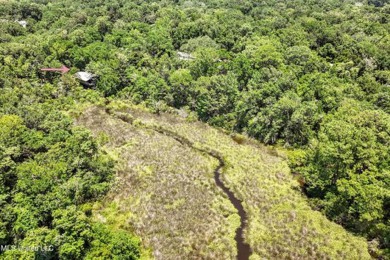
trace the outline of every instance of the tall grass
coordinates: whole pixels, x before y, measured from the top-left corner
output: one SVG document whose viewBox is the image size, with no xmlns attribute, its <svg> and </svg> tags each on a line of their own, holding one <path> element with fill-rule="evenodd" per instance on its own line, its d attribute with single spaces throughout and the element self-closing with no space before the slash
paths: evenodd
<svg viewBox="0 0 390 260">
<path fill-rule="evenodd" d="M 152 114 L 142 108 L 120 102 L 111 103 L 110 108 L 119 117 L 125 117 L 129 123 L 125 123 L 121 120 L 105 113 L 104 109 L 92 108 L 88 110 L 79 118 L 79 122 L 87 126 L 96 134 L 104 131 L 110 138 L 107 149 L 116 151 L 119 155 L 117 188 L 111 192 L 111 199 L 116 200 L 123 209 L 133 213 L 128 220 L 140 236 L 144 238 L 145 245 L 151 247 L 156 259 L 235 259 L 234 231 L 239 225 L 239 219 L 233 207 L 214 183 L 212 174 L 217 162 L 211 158 L 179 143 L 170 137 L 158 133 L 150 128 L 164 128 L 188 139 L 201 149 L 212 149 L 221 154 L 226 162 L 222 178 L 224 182 L 235 194 L 241 200 L 248 215 L 248 222 L 244 237 L 254 251 L 250 259 L 369 259 L 367 244 L 364 240 L 347 232 L 340 226 L 327 220 L 324 216 L 310 208 L 306 199 L 300 192 L 299 185 L 290 173 L 286 162 L 277 150 L 263 146 L 255 141 L 242 136 L 230 136 L 219 130 L 198 122 L 191 122 L 172 113 Z"/>
<path fill-rule="evenodd" d="M 98 137 L 102 132 L 109 137 L 106 149 L 116 152 L 118 158 L 117 169 L 117 183 L 109 195 L 108 201 L 115 201 L 118 206 L 117 212 L 131 212 L 127 220 L 138 235 L 143 238 L 144 246 L 152 248 L 152 255 L 157 259 L 232 259 L 236 253 L 235 248 L 234 236 L 239 220 L 234 208 L 216 186 L 213 177 L 213 170 L 218 164 L 216 160 L 181 144 L 172 138 L 149 129 L 144 128 L 135 121 L 134 126 L 117 119 L 106 114 L 103 109 L 88 109 L 77 121 L 89 127 Z M 99 212 L 104 215 L 105 211 Z"/>
</svg>

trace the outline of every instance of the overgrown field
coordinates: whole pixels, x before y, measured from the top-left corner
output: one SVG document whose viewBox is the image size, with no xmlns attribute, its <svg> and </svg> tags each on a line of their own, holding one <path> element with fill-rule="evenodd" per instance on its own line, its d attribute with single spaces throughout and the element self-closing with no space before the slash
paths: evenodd
<svg viewBox="0 0 390 260">
<path fill-rule="evenodd" d="M 286 162 L 275 149 L 265 147 L 254 141 L 242 136 L 230 136 L 205 124 L 169 113 L 153 114 L 142 108 L 116 101 L 111 103 L 109 108 L 112 113 L 108 115 L 104 108 L 92 107 L 79 116 L 77 122 L 91 129 L 97 137 L 107 140 L 106 149 L 118 159 L 117 174 L 117 185 L 106 199 L 106 203 L 96 208 L 94 214 L 105 222 L 107 209 L 112 201 L 117 205 L 116 212 L 130 212 L 123 218 L 116 220 L 121 225 L 130 225 L 142 239 L 145 246 L 151 248 L 153 256 L 158 259 L 233 259 L 236 253 L 234 231 L 239 225 L 239 219 L 232 205 L 214 183 L 213 172 L 217 162 L 211 158 L 183 145 L 171 138 L 152 130 L 159 128 L 167 129 L 194 142 L 196 147 L 215 150 L 222 154 L 227 164 L 223 170 L 223 181 L 242 201 L 248 216 L 245 238 L 253 250 L 252 259 L 369 259 L 367 244 L 364 239 L 351 235 L 340 226 L 328 220 L 320 213 L 312 210 L 300 192 L 299 184 L 291 175 Z"/>
<path fill-rule="evenodd" d="M 139 235 L 144 238 L 145 245 L 153 248 L 153 256 L 157 259 L 229 259 L 234 257 L 235 253 L 234 234 L 238 219 L 233 207 L 223 195 L 222 191 L 216 188 L 213 178 L 213 170 L 217 164 L 215 160 L 199 153 L 160 133 L 138 126 L 131 125 L 109 115 L 103 109 L 91 108 L 80 117 L 78 122 L 90 128 L 97 135 L 103 133 L 110 138 L 106 148 L 116 155 L 119 162 L 117 170 L 118 182 L 116 187 L 109 196 L 110 201 L 116 201 L 119 205 L 119 210 L 123 212 L 129 211 L 133 214 L 123 221 L 129 221 Z"/>
</svg>

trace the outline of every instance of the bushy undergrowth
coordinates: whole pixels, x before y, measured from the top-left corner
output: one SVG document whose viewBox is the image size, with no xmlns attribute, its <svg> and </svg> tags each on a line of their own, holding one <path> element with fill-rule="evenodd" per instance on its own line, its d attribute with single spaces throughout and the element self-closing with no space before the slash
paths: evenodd
<svg viewBox="0 0 390 260">
<path fill-rule="evenodd" d="M 135 259 L 139 257 L 139 241 L 130 233 L 125 233 L 117 229 L 109 229 L 96 223 L 89 218 L 90 204 L 104 196 L 111 186 L 113 177 L 113 162 L 100 148 L 99 144 L 85 128 L 75 127 L 72 123 L 72 119 L 62 111 L 75 105 L 86 92 L 70 84 L 67 92 L 62 92 L 49 83 L 40 88 L 35 87 L 26 80 L 12 79 L 16 82 L 22 83 L 20 87 L 11 88 L 0 88 L 0 253 L 0 259 L 91 259 L 108 255 L 112 258 Z M 71 83 L 64 78 L 63 84 Z M 92 94 L 87 99 L 94 99 Z M 127 240 L 126 244 L 119 242 Z"/>
</svg>

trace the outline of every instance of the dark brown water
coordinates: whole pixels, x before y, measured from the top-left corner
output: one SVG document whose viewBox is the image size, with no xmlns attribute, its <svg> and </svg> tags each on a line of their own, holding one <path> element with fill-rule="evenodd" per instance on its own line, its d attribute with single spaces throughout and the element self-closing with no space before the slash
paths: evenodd
<svg viewBox="0 0 390 260">
<path fill-rule="evenodd" d="M 244 241 L 243 235 L 243 231 L 246 224 L 247 219 L 247 215 L 244 209 L 240 200 L 236 198 L 233 192 L 228 188 L 224 184 L 221 180 L 221 170 L 225 165 L 225 163 L 221 156 L 215 151 L 211 151 L 195 147 L 192 142 L 184 137 L 177 135 L 176 133 L 166 129 L 158 128 L 153 129 L 158 132 L 169 136 L 173 138 L 182 144 L 190 147 L 201 152 L 213 157 L 218 160 L 219 164 L 217 168 L 214 171 L 214 178 L 216 185 L 224 191 L 230 201 L 237 210 L 240 217 L 240 226 L 236 231 L 235 240 L 237 244 L 237 260 L 248 260 L 251 254 L 251 250 L 249 245 Z"/>
<path fill-rule="evenodd" d="M 237 244 L 237 252 L 238 250 L 237 259 L 240 260 L 248 260 L 251 253 L 251 250 L 248 244 L 244 242 L 243 234 L 243 230 L 246 224 L 247 216 L 245 211 L 242 205 L 242 202 L 236 198 L 234 194 L 224 185 L 220 178 L 220 171 L 224 166 L 224 162 L 221 158 L 217 158 L 219 161 L 219 165 L 216 169 L 214 173 L 214 178 L 217 185 L 219 187 L 226 193 L 230 201 L 238 211 L 240 218 L 240 226 L 236 231 L 235 240 Z"/>
<path fill-rule="evenodd" d="M 233 192 L 228 188 L 224 184 L 221 180 L 221 170 L 226 165 L 222 157 L 218 152 L 210 150 L 203 149 L 195 147 L 193 143 L 188 139 L 179 135 L 171 130 L 165 129 L 158 127 L 154 127 L 148 126 L 157 132 L 169 136 L 173 138 L 180 143 L 194 149 L 213 157 L 218 160 L 219 164 L 214 171 L 214 177 L 216 185 L 224 191 L 230 201 L 237 210 L 240 217 L 240 226 L 236 231 L 235 240 L 237 244 L 237 260 L 248 260 L 251 253 L 251 249 L 249 245 L 244 241 L 243 235 L 243 231 L 246 224 L 247 219 L 247 215 L 244 209 L 240 200 L 236 198 Z M 116 115 L 107 109 L 106 108 L 106 112 L 110 114 L 115 116 Z M 131 123 L 119 116 L 118 118 L 128 123 Z"/>
</svg>

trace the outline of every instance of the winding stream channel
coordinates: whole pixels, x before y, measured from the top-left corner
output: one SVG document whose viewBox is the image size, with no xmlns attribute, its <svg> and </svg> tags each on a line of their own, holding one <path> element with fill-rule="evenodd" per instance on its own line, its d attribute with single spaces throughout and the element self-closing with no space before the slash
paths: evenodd
<svg viewBox="0 0 390 260">
<path fill-rule="evenodd" d="M 209 150 L 201 148 L 196 147 L 193 142 L 186 138 L 170 130 L 161 127 L 148 125 L 149 124 L 141 123 L 146 127 L 155 131 L 161 134 L 163 134 L 172 138 L 179 142 L 180 144 L 185 145 L 197 151 L 208 155 L 218 160 L 219 164 L 214 171 L 214 179 L 217 186 L 222 189 L 227 196 L 229 200 L 237 210 L 240 218 L 240 226 L 236 229 L 235 240 L 237 244 L 237 260 L 248 260 L 251 253 L 251 249 L 249 245 L 244 241 L 243 235 L 243 231 L 245 227 L 247 219 L 247 215 L 242 205 L 242 203 L 234 194 L 229 188 L 225 186 L 221 179 L 221 171 L 225 165 L 223 158 L 217 151 L 213 150 Z M 118 115 L 106 108 L 106 112 L 111 115 L 121 120 L 126 123 L 133 123 L 123 117 Z"/>
</svg>

